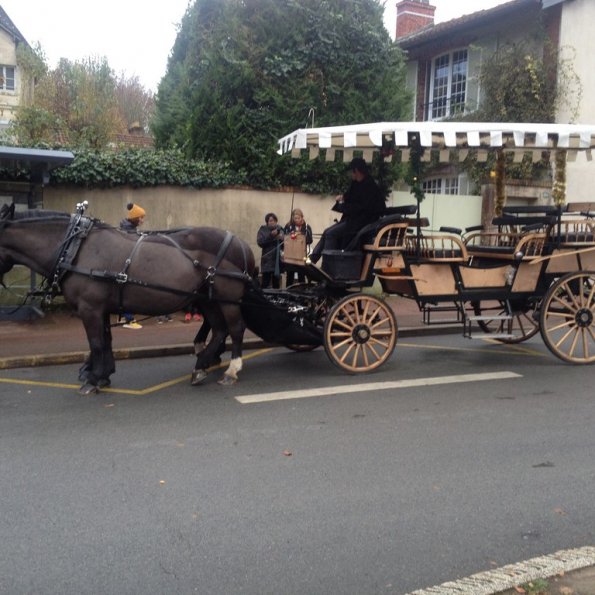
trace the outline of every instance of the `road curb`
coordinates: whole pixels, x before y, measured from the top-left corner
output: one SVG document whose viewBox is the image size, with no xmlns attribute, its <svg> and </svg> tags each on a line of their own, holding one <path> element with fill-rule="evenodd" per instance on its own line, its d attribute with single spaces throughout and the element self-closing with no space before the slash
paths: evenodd
<svg viewBox="0 0 595 595">
<path fill-rule="evenodd" d="M 406 595 L 493 595 L 537 579 L 544 579 L 563 573 L 586 568 L 595 564 L 595 546 L 586 546 L 581 548 L 561 550 L 552 554 L 533 558 L 526 561 L 508 565 L 492 570 L 475 574 L 457 581 L 448 582 L 427 589 L 417 590 Z"/>
<path fill-rule="evenodd" d="M 83 363 L 88 355 L 88 351 L 75 351 L 50 354 L 37 354 L 0 358 L 0 370 L 7 369 Z M 113 350 L 115 360 L 141 359 L 147 358 L 186 355 L 194 353 L 193 344 L 185 344 L 150 346 L 123 348 L 117 348 Z M 446 325 L 438 327 L 412 327 L 399 329 L 398 338 L 407 338 L 425 335 L 438 335 L 460 333 L 461 329 L 459 325 Z M 258 338 L 245 340 L 243 346 L 245 350 L 258 349 L 268 347 L 277 347 L 278 345 L 268 343 Z M 231 345 L 227 344 L 229 350 Z"/>
</svg>

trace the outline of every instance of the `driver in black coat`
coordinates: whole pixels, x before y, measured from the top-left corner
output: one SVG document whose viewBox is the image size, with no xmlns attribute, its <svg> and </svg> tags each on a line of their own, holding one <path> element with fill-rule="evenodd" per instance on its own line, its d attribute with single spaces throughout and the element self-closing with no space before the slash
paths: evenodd
<svg viewBox="0 0 595 595">
<path fill-rule="evenodd" d="M 346 248 L 351 241 L 363 227 L 378 220 L 386 210 L 384 194 L 370 175 L 367 163 L 363 158 L 357 157 L 352 160 L 349 166 L 351 173 L 352 181 L 348 190 L 342 195 L 337 196 L 335 204 L 331 209 L 342 214 L 341 220 L 324 231 L 320 240 L 313 250 L 309 258 L 312 263 L 316 263 L 322 254 L 323 250 L 337 250 Z"/>
</svg>

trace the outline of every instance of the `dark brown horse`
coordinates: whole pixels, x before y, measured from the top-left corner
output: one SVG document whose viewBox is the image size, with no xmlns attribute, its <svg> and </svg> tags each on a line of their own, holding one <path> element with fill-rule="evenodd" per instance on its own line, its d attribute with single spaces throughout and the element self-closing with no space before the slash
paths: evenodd
<svg viewBox="0 0 595 595">
<path fill-rule="evenodd" d="M 198 355 L 191 382 L 197 385 L 206 375 L 206 370 L 215 359 L 228 333 L 232 341 L 231 362 L 220 383 L 234 383 L 242 366 L 241 351 L 245 327 L 240 310 L 240 302 L 254 271 L 254 256 L 248 245 L 228 232 L 211 227 L 199 227 L 141 234 L 125 232 L 84 216 L 84 206 L 80 206 L 76 215 L 39 210 L 16 212 L 13 205 L 0 208 L 0 278 L 16 264 L 25 265 L 45 278 L 50 291 L 62 293 L 66 302 L 77 312 L 85 328 L 90 348 L 89 358 L 81 370 L 82 393 L 90 393 L 110 384 L 109 377 L 115 370 L 112 346 L 110 315 L 127 311 L 150 316 L 170 313 L 195 305 L 201 310 L 211 331 L 211 340 Z"/>
</svg>

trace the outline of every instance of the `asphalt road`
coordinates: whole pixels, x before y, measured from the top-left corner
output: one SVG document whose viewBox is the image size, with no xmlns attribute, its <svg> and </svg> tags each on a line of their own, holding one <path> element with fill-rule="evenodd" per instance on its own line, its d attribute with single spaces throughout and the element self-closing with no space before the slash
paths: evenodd
<svg viewBox="0 0 595 595">
<path fill-rule="evenodd" d="M 119 362 L 110 392 L 84 398 L 77 394 L 76 365 L 1 371 L 0 379 L 0 593 L 88 594 L 177 593 L 232 594 L 344 594 L 403 593 L 558 550 L 595 543 L 595 431 L 594 367 L 567 366 L 549 354 L 538 337 L 518 347 L 503 347 L 446 336 L 401 340 L 391 361 L 374 374 L 348 377 L 328 361 L 322 350 L 299 354 L 282 349 L 250 353 L 238 385 L 223 388 L 215 383 L 218 372 L 201 387 L 189 387 L 191 356 Z M 250 403 L 235 397 L 264 397 L 275 391 L 275 400 Z M 291 398 L 304 389 L 314 389 L 325 396 Z"/>
</svg>

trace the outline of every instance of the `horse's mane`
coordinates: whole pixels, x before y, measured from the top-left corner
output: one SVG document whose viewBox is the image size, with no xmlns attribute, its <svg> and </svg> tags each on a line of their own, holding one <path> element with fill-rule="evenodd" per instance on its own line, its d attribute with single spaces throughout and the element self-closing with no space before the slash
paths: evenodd
<svg viewBox="0 0 595 595">
<path fill-rule="evenodd" d="M 13 220 L 36 219 L 70 219 L 70 215 L 66 213 L 57 211 L 38 209 L 31 209 L 24 211 L 15 211 L 11 219 Z"/>
<path fill-rule="evenodd" d="M 5 224 L 11 221 L 17 221 L 21 222 L 31 220 L 48 222 L 55 221 L 68 221 L 71 219 L 72 215 L 68 213 L 59 211 L 40 209 L 29 209 L 24 211 L 15 211 L 7 218 L 0 217 L 0 222 L 5 223 Z M 113 226 L 111 226 L 98 219 L 93 219 L 95 227 L 108 228 Z"/>
</svg>

